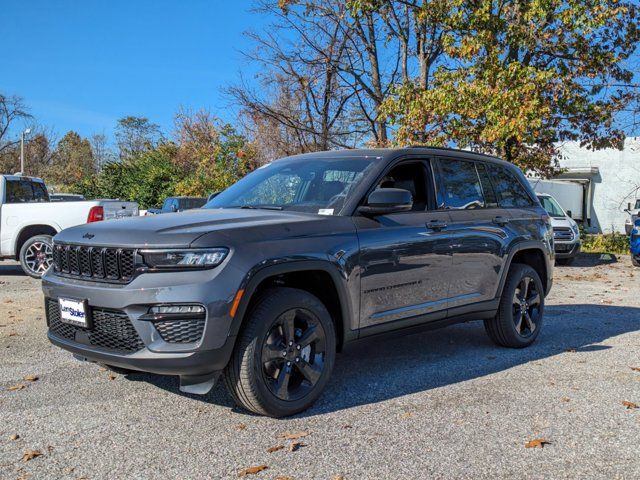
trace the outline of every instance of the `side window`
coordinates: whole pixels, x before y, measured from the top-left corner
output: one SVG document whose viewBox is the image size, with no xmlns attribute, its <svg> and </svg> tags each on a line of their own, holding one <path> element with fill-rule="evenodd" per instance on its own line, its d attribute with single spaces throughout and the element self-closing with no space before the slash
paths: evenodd
<svg viewBox="0 0 640 480">
<path fill-rule="evenodd" d="M 411 211 L 425 211 L 428 205 L 429 191 L 427 187 L 427 171 L 425 165 L 421 162 L 412 161 L 398 164 L 391 169 L 383 178 L 375 188 L 397 188 L 407 190 L 412 193 L 413 201 L 413 206 Z"/>
<path fill-rule="evenodd" d="M 493 183 L 499 204 L 501 208 L 519 208 L 532 206 L 534 203 L 518 179 L 510 172 L 505 168 L 501 166 L 493 164 L 488 164 L 487 167 Z"/>
<path fill-rule="evenodd" d="M 34 201 L 34 195 L 31 182 L 23 180 L 6 180 L 6 203 L 29 203 Z"/>
<path fill-rule="evenodd" d="M 485 164 L 477 161 L 476 166 L 481 185 L 486 208 L 496 208 L 498 205 L 498 201 Z"/>
<path fill-rule="evenodd" d="M 49 196 L 44 183 L 34 182 L 32 183 L 33 193 L 33 197 L 35 202 L 49 202 Z"/>
<path fill-rule="evenodd" d="M 468 209 L 481 208 L 485 206 L 484 199 L 482 193 L 482 188 L 474 162 L 470 161 L 454 160 L 446 159 L 438 161 L 439 168 L 437 169 L 436 180 L 439 186 L 438 197 L 438 208 L 461 209 Z"/>
</svg>

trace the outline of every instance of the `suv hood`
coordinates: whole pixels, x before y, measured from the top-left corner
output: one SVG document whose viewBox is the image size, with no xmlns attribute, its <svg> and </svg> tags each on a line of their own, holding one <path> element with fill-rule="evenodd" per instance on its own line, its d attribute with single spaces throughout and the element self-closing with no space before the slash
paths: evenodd
<svg viewBox="0 0 640 480">
<path fill-rule="evenodd" d="M 281 226 L 294 223 L 314 221 L 325 221 L 330 217 L 298 212 L 284 211 L 232 209 L 198 209 L 177 213 L 172 213 L 142 217 L 136 217 L 105 221 L 81 225 L 64 230 L 54 237 L 56 242 L 86 245 L 96 245 L 108 247 L 126 247 L 143 248 L 147 247 L 166 248 L 187 248 L 200 237 L 206 234 L 250 227 Z"/>
<path fill-rule="evenodd" d="M 575 221 L 571 218 L 567 216 L 563 217 L 555 217 L 551 216 L 551 221 L 552 227 L 572 227 L 575 225 L 577 225 Z"/>
</svg>

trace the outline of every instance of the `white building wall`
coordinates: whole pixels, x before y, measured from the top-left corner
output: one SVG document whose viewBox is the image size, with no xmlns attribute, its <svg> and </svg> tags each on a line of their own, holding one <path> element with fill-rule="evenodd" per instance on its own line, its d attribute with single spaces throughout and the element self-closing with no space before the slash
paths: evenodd
<svg viewBox="0 0 640 480">
<path fill-rule="evenodd" d="M 628 202 L 635 203 L 635 199 L 640 197 L 640 137 L 626 139 L 624 150 L 609 149 L 593 151 L 580 147 L 578 142 L 570 142 L 562 145 L 560 150 L 562 157 L 559 162 L 560 168 L 567 169 L 566 173 L 562 174 L 557 178 L 573 178 L 571 171 L 597 168 L 599 172 L 591 177 L 591 200 L 590 208 L 591 226 L 590 231 L 606 233 L 617 232 L 624 232 L 624 224 L 628 214 L 624 211 Z"/>
</svg>

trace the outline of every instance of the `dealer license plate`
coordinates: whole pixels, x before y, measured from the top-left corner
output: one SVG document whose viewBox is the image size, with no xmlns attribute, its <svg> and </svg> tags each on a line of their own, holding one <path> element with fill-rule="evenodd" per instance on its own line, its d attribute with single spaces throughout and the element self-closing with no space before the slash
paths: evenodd
<svg viewBox="0 0 640 480">
<path fill-rule="evenodd" d="M 86 301 L 83 301 L 71 299 L 59 298 L 60 318 L 61 322 L 81 327 L 88 328 L 87 314 Z"/>
</svg>

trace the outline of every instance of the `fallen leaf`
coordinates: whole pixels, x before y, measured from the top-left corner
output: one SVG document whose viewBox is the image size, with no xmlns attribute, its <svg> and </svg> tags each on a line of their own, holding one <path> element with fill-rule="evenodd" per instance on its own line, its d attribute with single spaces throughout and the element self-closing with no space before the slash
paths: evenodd
<svg viewBox="0 0 640 480">
<path fill-rule="evenodd" d="M 241 423 L 234 426 L 234 428 L 238 430 L 245 430 L 247 428 L 245 424 L 243 423 Z"/>
<path fill-rule="evenodd" d="M 108 376 L 109 380 L 111 381 L 116 379 L 117 378 L 114 374 L 110 373 Z"/>
<path fill-rule="evenodd" d="M 335 480 L 345 480 L 345 477 L 342 475 L 337 475 L 332 479 Z"/>
<path fill-rule="evenodd" d="M 415 414 L 411 412 L 406 412 L 400 415 L 401 418 L 408 418 L 413 416 Z"/>
<path fill-rule="evenodd" d="M 269 453 L 273 453 L 280 450 L 284 448 L 284 445 L 278 445 L 276 446 L 275 446 L 267 448 L 266 452 Z"/>
<path fill-rule="evenodd" d="M 307 445 L 301 442 L 294 442 L 289 445 L 289 452 L 294 452 L 298 450 L 303 447 L 307 446 Z"/>
<path fill-rule="evenodd" d="M 640 367 L 630 367 L 632 371 L 640 372 Z"/>
<path fill-rule="evenodd" d="M 21 437 L 17 434 L 14 434 L 10 436 L 9 439 L 13 441 L 17 440 Z"/>
<path fill-rule="evenodd" d="M 34 382 L 38 380 L 40 378 L 36 375 L 28 375 L 23 378 L 25 381 L 29 381 Z"/>
<path fill-rule="evenodd" d="M 309 432 L 301 431 L 297 432 L 286 432 L 277 437 L 279 438 L 287 440 L 294 440 L 305 437 L 309 435 Z"/>
<path fill-rule="evenodd" d="M 29 461 L 35 458 L 44 455 L 38 450 L 29 450 L 31 451 L 26 451 L 23 455 L 22 459 L 24 463 L 25 462 Z"/>
<path fill-rule="evenodd" d="M 27 387 L 23 384 L 18 384 L 7 388 L 7 390 L 12 391 L 19 390 L 21 390 Z"/>
<path fill-rule="evenodd" d="M 639 408 L 638 405 L 633 402 L 626 400 L 625 400 L 621 403 L 628 409 L 635 409 Z"/>
<path fill-rule="evenodd" d="M 280 475 L 276 477 L 275 476 L 275 480 L 294 480 L 293 477 L 288 476 L 284 476 Z"/>
<path fill-rule="evenodd" d="M 353 428 L 352 425 L 348 424 L 345 424 L 340 428 L 345 429 L 351 429 Z"/>
<path fill-rule="evenodd" d="M 267 465 L 257 465 L 259 466 L 254 466 L 245 468 L 240 471 L 238 475 L 238 477 L 243 477 L 248 475 L 252 475 L 260 472 L 269 468 L 268 467 Z"/>
<path fill-rule="evenodd" d="M 535 439 L 525 443 L 525 448 L 544 448 L 544 446 L 550 444 L 550 442 L 544 439 Z"/>
<path fill-rule="evenodd" d="M 570 400 L 571 399 L 567 397 L 563 397 L 561 400 L 564 402 L 569 402 Z"/>
</svg>

